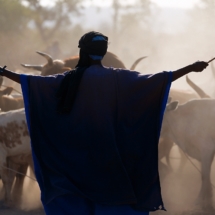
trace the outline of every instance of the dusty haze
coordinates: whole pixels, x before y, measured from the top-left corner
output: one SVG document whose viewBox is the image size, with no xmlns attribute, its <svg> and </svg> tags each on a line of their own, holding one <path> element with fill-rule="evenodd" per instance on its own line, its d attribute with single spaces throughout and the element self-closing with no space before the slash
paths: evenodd
<svg viewBox="0 0 215 215">
<path fill-rule="evenodd" d="M 7 65 L 9 69 L 15 70 L 21 73 L 33 72 L 21 67 L 19 63 L 40 64 L 44 64 L 46 61 L 34 51 L 46 51 L 53 41 L 58 41 L 60 46 L 61 52 L 57 57 L 61 59 L 78 54 L 78 40 L 84 33 L 91 30 L 100 31 L 109 37 L 109 46 L 108 50 L 116 54 L 125 64 L 128 69 L 137 58 L 144 56 L 149 56 L 137 66 L 136 70 L 144 74 L 155 73 L 162 71 L 169 71 L 178 69 L 199 60 L 207 61 L 215 56 L 215 15 L 210 7 L 207 11 L 195 8 L 187 10 L 177 9 L 164 9 L 153 6 L 151 9 L 151 14 L 147 19 L 147 25 L 140 20 L 129 18 L 122 20 L 118 20 L 118 26 L 113 25 L 112 18 L 113 10 L 110 8 L 104 8 L 99 11 L 94 8 L 90 8 L 83 10 L 79 18 L 75 18 L 73 26 L 58 33 L 46 43 L 40 39 L 39 35 L 34 35 L 28 34 L 28 30 L 23 29 L 22 34 L 11 33 L 8 35 L 0 35 L 1 44 L 0 59 L 0 65 Z M 188 160 L 182 170 L 178 170 L 180 159 L 177 146 L 174 146 L 171 152 L 171 163 L 174 170 L 163 179 L 161 177 L 162 187 L 162 191 L 167 212 L 157 212 L 151 213 L 157 215 L 164 214 L 168 215 L 179 214 L 199 215 L 204 213 L 197 210 L 196 213 L 190 211 L 194 206 L 194 202 L 200 189 L 201 181 L 201 176 L 197 169 Z M 201 73 L 192 73 L 188 76 L 197 83 L 210 95 L 215 98 L 215 80 L 212 74 L 211 66 Z M 21 208 L 27 210 L 41 207 L 39 200 L 39 188 L 34 182 L 29 187 L 29 179 L 26 179 L 23 201 Z M 186 90 L 191 89 L 186 83 L 184 77 L 172 84 L 172 88 L 177 88 Z M 213 163 L 212 167 L 211 178 L 215 186 L 215 164 Z M 4 84 L 10 84 L 20 91 L 20 87 L 6 80 Z M 201 168 L 198 162 L 193 159 L 191 159 L 200 171 Z M 5 215 L 14 214 L 8 210 Z M 80 26 L 80 19 L 84 23 Z M 114 28 L 118 30 L 117 34 Z M 90 12 L 95 11 L 95 13 Z"/>
</svg>

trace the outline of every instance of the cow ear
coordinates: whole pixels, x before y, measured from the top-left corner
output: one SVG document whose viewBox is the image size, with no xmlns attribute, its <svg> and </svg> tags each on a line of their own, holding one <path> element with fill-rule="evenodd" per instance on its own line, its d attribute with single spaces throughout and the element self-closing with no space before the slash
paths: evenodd
<svg viewBox="0 0 215 215">
<path fill-rule="evenodd" d="M 168 105 L 172 100 L 172 97 L 169 96 L 167 102 Z"/>
<path fill-rule="evenodd" d="M 166 111 L 172 111 L 177 109 L 178 105 L 179 102 L 177 101 L 172 101 L 174 102 L 169 102 L 171 103 L 167 104 L 166 109 Z"/>
</svg>

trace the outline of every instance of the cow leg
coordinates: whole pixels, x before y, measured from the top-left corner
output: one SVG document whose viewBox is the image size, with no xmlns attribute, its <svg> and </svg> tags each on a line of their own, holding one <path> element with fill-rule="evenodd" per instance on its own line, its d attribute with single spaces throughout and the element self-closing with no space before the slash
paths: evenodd
<svg viewBox="0 0 215 215">
<path fill-rule="evenodd" d="M 212 187 L 210 177 L 211 167 L 214 156 L 214 150 L 211 150 L 208 148 L 202 150 L 202 157 L 201 164 L 202 168 L 201 173 L 202 183 L 201 188 L 197 202 L 201 204 L 205 210 L 210 210 L 213 208 L 212 205 Z"/>
<path fill-rule="evenodd" d="M 13 191 L 13 195 L 14 201 L 16 204 L 16 205 L 20 205 L 21 201 L 22 194 L 24 182 L 25 176 L 27 172 L 28 164 L 26 163 L 27 164 L 23 164 L 19 166 L 19 168 L 15 171 L 20 172 L 16 174 L 16 178 Z M 19 174 L 20 173 L 22 174 Z"/>
<path fill-rule="evenodd" d="M 184 151 L 178 146 L 179 151 L 180 155 L 180 164 L 178 170 L 178 171 L 180 174 L 183 170 L 186 164 L 188 159 L 187 158 Z"/>
<path fill-rule="evenodd" d="M 159 145 L 158 144 L 159 150 L 159 160 L 163 159 L 161 158 L 166 158 L 167 165 L 170 166 L 170 159 L 169 161 L 170 152 L 173 146 L 173 141 L 169 140 L 171 139 L 164 138 L 160 138 Z"/>
<path fill-rule="evenodd" d="M 31 153 L 28 157 L 28 162 L 31 169 L 32 172 L 33 170 L 33 175 L 35 178 L 34 171 L 35 173 L 34 169 L 34 165 L 32 156 Z"/>
<path fill-rule="evenodd" d="M 29 192 L 32 188 L 33 187 L 35 186 L 35 181 L 36 179 L 34 171 L 34 166 L 33 162 L 32 155 L 29 155 L 26 160 L 29 165 L 29 171 L 30 169 L 29 174 L 30 180 L 28 180 L 28 184 L 26 188 L 28 191 Z"/>
<path fill-rule="evenodd" d="M 15 177 L 15 173 L 12 172 L 7 169 L 8 165 L 7 159 L 5 155 L 1 155 L 0 160 L 0 173 L 2 178 L 3 186 L 5 190 L 5 195 L 3 201 L 3 205 L 7 207 L 11 207 L 12 205 L 11 191 L 13 182 Z"/>
</svg>

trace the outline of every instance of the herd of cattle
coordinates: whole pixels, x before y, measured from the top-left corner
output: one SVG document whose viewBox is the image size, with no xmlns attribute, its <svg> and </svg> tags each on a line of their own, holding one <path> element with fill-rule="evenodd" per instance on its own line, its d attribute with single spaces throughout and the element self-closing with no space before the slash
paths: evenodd
<svg viewBox="0 0 215 215">
<path fill-rule="evenodd" d="M 164 115 L 159 146 L 159 160 L 165 158 L 169 162 L 169 155 L 174 143 L 178 145 L 181 150 L 189 156 L 198 160 L 201 164 L 202 183 L 198 198 L 198 201 L 205 207 L 212 207 L 213 192 L 210 177 L 211 167 L 215 151 L 215 134 L 214 130 L 215 120 L 215 99 L 211 98 L 202 90 L 190 80 L 187 77 L 187 82 L 195 91 L 185 91 L 173 89 L 170 90 L 169 101 Z M 0 106 L 1 110 L 0 117 L 0 173 L 3 185 L 2 193 L 4 191 L 3 202 L 3 206 L 11 207 L 15 205 L 17 200 L 21 198 L 24 180 L 27 172 L 27 168 L 30 167 L 32 172 L 34 172 L 31 153 L 30 140 L 26 123 L 23 100 L 23 97 L 14 97 L 10 95 L 13 91 L 13 87 L 7 87 L 0 91 Z M 78 61 L 78 55 L 64 60 L 54 60 L 46 53 L 36 52 L 47 59 L 47 63 L 41 66 L 22 64 L 25 68 L 33 69 L 41 72 L 41 75 L 50 75 L 64 72 L 70 70 L 76 66 Z M 117 56 L 108 51 L 103 60 L 103 65 L 119 68 L 125 68 L 124 64 Z M 136 66 L 145 56 L 136 60 L 130 69 L 134 70 Z M 0 79 L 0 85 L 3 81 L 2 76 Z M 162 165 L 161 160 L 159 165 Z"/>
</svg>

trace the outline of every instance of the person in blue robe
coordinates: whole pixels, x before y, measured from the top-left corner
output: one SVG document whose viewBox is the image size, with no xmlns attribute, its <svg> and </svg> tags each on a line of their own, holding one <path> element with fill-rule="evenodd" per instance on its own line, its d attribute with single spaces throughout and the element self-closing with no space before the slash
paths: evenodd
<svg viewBox="0 0 215 215">
<path fill-rule="evenodd" d="M 36 177 L 41 191 L 41 200 L 47 215 L 147 215 L 150 211 L 165 210 L 162 198 L 158 168 L 158 144 L 163 116 L 171 84 L 175 80 L 192 71 L 201 72 L 209 65 L 205 61 L 199 61 L 175 71 L 144 75 L 138 72 L 124 69 L 104 67 L 101 62 L 107 50 L 108 44 L 108 37 L 98 32 L 91 31 L 82 36 L 79 42 L 80 58 L 76 68 L 65 73 L 48 76 L 42 76 L 19 74 L 8 70 L 4 67 L 0 67 L 0 74 L 21 84 L 24 99 L 27 123 L 30 135 Z"/>
</svg>

